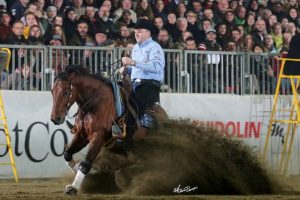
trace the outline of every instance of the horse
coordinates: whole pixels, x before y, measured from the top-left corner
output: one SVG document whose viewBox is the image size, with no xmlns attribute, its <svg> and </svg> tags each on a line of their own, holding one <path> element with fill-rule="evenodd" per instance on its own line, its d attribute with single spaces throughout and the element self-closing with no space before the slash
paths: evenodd
<svg viewBox="0 0 300 200">
<path fill-rule="evenodd" d="M 103 146 L 107 144 L 112 138 L 112 126 L 117 119 L 117 115 L 115 105 L 115 101 L 112 88 L 109 80 L 103 77 L 97 78 L 89 74 L 85 68 L 81 66 L 67 66 L 64 72 L 59 73 L 56 78 L 52 89 L 53 103 L 52 107 L 51 120 L 55 125 L 59 125 L 63 123 L 68 112 L 72 105 L 76 102 L 78 106 L 79 111 L 75 119 L 75 125 L 71 132 L 74 133 L 70 146 L 65 150 L 64 155 L 67 165 L 76 175 L 72 184 L 66 186 L 66 194 L 75 196 L 80 188 L 85 176 L 89 173 L 93 162 Z M 84 160 L 79 163 L 79 166 L 73 159 L 73 155 L 83 149 L 83 148 L 89 144 L 90 144 Z M 162 116 L 166 115 L 164 111 Z"/>
</svg>

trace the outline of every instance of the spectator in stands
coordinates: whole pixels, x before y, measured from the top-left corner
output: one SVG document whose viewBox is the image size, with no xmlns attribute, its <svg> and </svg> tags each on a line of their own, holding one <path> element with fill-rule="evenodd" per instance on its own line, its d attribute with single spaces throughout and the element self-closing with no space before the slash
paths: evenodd
<svg viewBox="0 0 300 200">
<path fill-rule="evenodd" d="M 117 23 L 118 27 L 120 27 L 122 25 L 126 25 L 130 32 L 131 35 L 134 31 L 135 23 L 133 21 L 132 16 L 130 10 L 124 9 L 123 8 L 123 12 Z"/>
<path fill-rule="evenodd" d="M 35 13 L 29 12 L 25 14 L 25 23 L 24 30 L 23 34 L 26 40 L 29 36 L 29 34 L 30 28 L 34 25 L 39 25 L 36 17 L 34 14 Z"/>
<path fill-rule="evenodd" d="M 119 36 L 117 40 L 115 40 L 115 46 L 118 47 L 128 47 L 126 46 L 130 43 L 135 43 L 133 37 L 132 39 L 132 35 L 129 30 L 127 26 L 125 25 L 121 25 L 119 33 Z"/>
<path fill-rule="evenodd" d="M 22 44 L 20 43 L 26 44 L 27 42 L 27 41 L 24 37 L 23 33 L 24 29 L 24 23 L 18 20 L 16 21 L 15 21 L 13 25 L 12 32 L 6 39 L 4 43 L 7 44 Z"/>
<path fill-rule="evenodd" d="M 212 28 L 213 27 L 211 21 L 207 19 L 204 19 L 201 24 L 201 29 L 206 33 L 206 31 Z M 205 36 L 206 39 L 206 34 Z"/>
<path fill-rule="evenodd" d="M 47 10 L 47 19 L 48 23 L 52 23 L 53 20 L 56 15 L 57 17 L 57 8 L 53 6 L 48 6 L 46 12 Z"/>
<path fill-rule="evenodd" d="M 298 17 L 297 10 L 295 8 L 291 8 L 288 12 L 288 13 L 287 17 L 289 22 L 294 22 L 296 24 L 297 19 Z"/>
<path fill-rule="evenodd" d="M 175 38 L 179 36 L 178 35 L 176 24 L 176 17 L 175 13 L 169 13 L 167 17 L 167 23 L 165 23 L 164 28 L 168 31 L 172 38 L 174 42 L 175 42 L 177 38 Z"/>
<path fill-rule="evenodd" d="M 177 17 L 176 24 L 177 31 L 176 36 L 175 34 L 173 38 L 175 42 L 176 41 L 179 39 L 180 35 L 181 34 L 186 31 L 187 31 L 188 25 L 187 19 L 183 17 L 179 17 L 178 19 Z"/>
<path fill-rule="evenodd" d="M 95 38 L 95 42 L 96 46 L 103 47 L 113 47 L 114 45 L 114 44 L 113 40 L 112 40 L 108 38 L 108 34 L 105 29 L 103 29 L 99 27 L 96 30 Z"/>
<path fill-rule="evenodd" d="M 216 39 L 217 35 L 216 34 L 216 30 L 212 28 L 209 28 L 206 32 L 206 42 L 204 43 L 200 43 L 198 47 L 199 50 L 204 51 L 220 51 L 222 50 L 221 46 L 217 43 Z"/>
<path fill-rule="evenodd" d="M 142 16 L 148 16 L 149 20 L 152 21 L 154 17 L 152 9 L 148 1 L 149 0 L 139 0 L 136 7 L 135 11 L 137 15 L 137 19 L 138 18 Z"/>
<path fill-rule="evenodd" d="M 31 25 L 29 32 L 28 43 L 32 45 L 36 45 L 38 42 L 39 44 L 43 43 L 43 41 L 40 27 L 37 25 L 33 25 L 32 27 Z"/>
<path fill-rule="evenodd" d="M 86 8 L 86 6 L 91 6 L 96 8 L 100 8 L 100 7 L 103 2 L 103 0 L 84 0 L 83 4 Z"/>
<path fill-rule="evenodd" d="M 112 39 L 113 38 L 117 36 L 119 29 L 118 31 L 117 26 L 114 25 L 114 19 L 110 17 L 110 11 L 109 6 L 103 5 L 100 8 L 98 13 L 96 17 L 97 23 L 97 27 L 100 27 L 105 30 L 108 34 L 108 38 Z M 104 4 L 108 1 L 104 1 L 104 3 L 102 4 Z"/>
<path fill-rule="evenodd" d="M 10 16 L 9 12 L 5 11 L 7 10 L 2 10 L 0 13 L 0 44 L 2 44 L 11 33 L 12 35 L 12 26 L 10 24 L 11 20 L 11 16 Z"/>
<path fill-rule="evenodd" d="M 275 23 L 277 23 L 277 17 L 275 15 L 271 15 L 268 19 L 267 24 L 266 22 L 267 32 L 268 34 L 272 34 L 272 28 Z"/>
<path fill-rule="evenodd" d="M 83 5 L 83 1 L 81 0 L 72 0 L 72 8 L 73 8 L 77 18 L 77 20 L 80 19 L 81 16 L 85 14 L 85 7 Z"/>
<path fill-rule="evenodd" d="M 77 24 L 76 16 L 75 12 L 73 8 L 69 7 L 70 8 L 67 8 L 65 12 L 65 16 L 63 20 L 63 26 L 64 32 L 66 36 L 66 38 L 72 38 L 75 32 L 76 32 Z"/>
<path fill-rule="evenodd" d="M 276 15 L 278 21 L 281 21 L 282 18 L 286 16 L 286 15 L 283 4 L 279 1 L 275 1 L 277 2 L 274 2 L 271 9 L 273 14 Z M 270 0 L 269 2 L 271 2 Z"/>
<path fill-rule="evenodd" d="M 82 15 L 80 18 L 81 22 L 82 20 L 86 21 L 89 27 L 89 32 L 90 30 L 89 34 L 91 35 L 95 35 L 95 33 L 97 26 L 97 21 L 95 17 L 95 8 L 92 6 L 86 6 L 85 11 L 85 15 Z"/>
<path fill-rule="evenodd" d="M 44 9 L 45 5 L 45 0 L 36 0 L 37 9 L 36 14 L 37 17 L 40 18 L 47 18 L 47 14 Z"/>
<path fill-rule="evenodd" d="M 258 18 L 260 18 L 266 21 L 267 22 L 269 18 L 272 14 L 272 11 L 269 9 L 263 9 L 262 16 L 258 15 Z"/>
<path fill-rule="evenodd" d="M 212 9 L 210 8 L 208 8 L 204 10 L 203 15 L 203 21 L 205 19 L 210 21 L 213 27 L 215 25 L 214 18 L 214 14 Z"/>
<path fill-rule="evenodd" d="M 185 43 L 187 38 L 192 37 L 193 37 L 193 34 L 189 31 L 186 31 L 182 32 L 179 38 L 175 43 L 175 48 L 178 49 L 184 49 L 185 47 Z"/>
<path fill-rule="evenodd" d="M 251 34 L 247 34 L 243 37 L 242 41 L 243 39 L 243 44 L 242 51 L 247 52 L 248 52 L 252 51 L 254 43 L 253 38 Z"/>
<path fill-rule="evenodd" d="M 255 22 L 255 18 L 254 14 L 250 13 L 248 14 L 247 14 L 244 27 L 245 29 L 245 34 L 249 34 L 253 31 Z"/>
<path fill-rule="evenodd" d="M 163 0 L 156 0 L 155 2 L 155 6 L 153 11 L 153 15 L 155 16 L 159 16 L 162 17 L 163 21 L 166 22 L 167 22 L 167 17 L 168 13 L 166 12 Z"/>
<path fill-rule="evenodd" d="M 216 28 L 217 34 L 217 39 L 216 37 L 217 42 L 221 45 L 222 49 L 225 49 L 226 42 L 229 40 L 229 31 L 227 25 L 227 23 L 226 22 L 222 22 L 218 24 L 217 24 Z"/>
<path fill-rule="evenodd" d="M 282 27 L 280 23 L 275 23 L 272 28 L 273 29 L 272 33 L 273 31 L 272 37 L 273 35 L 274 44 L 276 49 L 279 50 L 281 47 L 283 42 L 282 31 Z"/>
<path fill-rule="evenodd" d="M 277 49 L 275 48 L 274 41 L 272 35 L 269 34 L 265 36 L 264 39 L 264 52 L 275 53 L 273 54 L 277 53 Z"/>
<path fill-rule="evenodd" d="M 14 89 L 21 90 L 30 90 L 30 70 L 31 72 L 30 65 L 30 61 L 24 62 L 24 60 L 22 64 L 20 67 L 16 68 L 14 72 L 10 74 L 9 74 L 6 80 L 2 81 L 2 89 L 10 90 Z"/>
<path fill-rule="evenodd" d="M 235 12 L 237 8 L 239 5 L 238 0 L 231 0 L 229 3 L 229 9 L 233 10 Z"/>
<path fill-rule="evenodd" d="M 57 8 L 57 14 L 59 15 L 63 15 L 64 13 L 65 5 L 63 4 L 64 2 L 64 0 L 53 0 L 53 1 L 52 5 Z"/>
<path fill-rule="evenodd" d="M 154 16 L 153 23 L 160 31 L 164 26 L 164 22 L 162 17 L 158 16 L 156 16 L 155 18 Z"/>
<path fill-rule="evenodd" d="M 297 30 L 296 27 L 295 23 L 293 22 L 289 22 L 287 27 L 287 31 L 291 33 L 293 37 L 295 35 Z"/>
<path fill-rule="evenodd" d="M 264 36 L 266 33 L 266 24 L 264 20 L 260 19 L 258 19 L 255 23 L 255 28 L 252 33 L 252 36 L 255 44 L 260 44 L 258 45 L 263 46 L 263 40 Z"/>
<path fill-rule="evenodd" d="M 225 20 L 230 31 L 231 30 L 234 28 L 235 28 L 236 24 L 235 23 L 235 12 L 234 14 L 233 10 L 227 10 L 225 13 Z"/>
<path fill-rule="evenodd" d="M 197 24 L 197 14 L 193 11 L 188 11 L 186 14 L 188 25 L 187 31 L 188 30 L 193 34 L 194 38 L 196 41 L 196 43 L 204 42 L 205 40 L 205 32 L 199 28 L 199 24 Z"/>
<path fill-rule="evenodd" d="M 63 18 L 60 16 L 55 16 L 52 22 L 48 24 L 48 27 L 44 35 L 44 40 L 47 45 L 51 39 L 52 39 L 54 26 L 59 25 L 59 26 L 63 26 Z"/>
<path fill-rule="evenodd" d="M 66 52 L 65 52 L 61 49 L 53 49 L 52 52 L 52 64 L 51 66 L 54 71 L 55 75 L 56 75 L 60 72 L 62 72 L 64 66 L 67 66 L 68 62 L 67 56 Z M 61 37 L 57 35 L 53 35 L 53 37 L 51 41 L 50 40 L 49 45 L 54 46 L 62 46 L 62 39 Z"/>
<path fill-rule="evenodd" d="M 185 17 L 186 15 L 187 9 L 184 3 L 183 2 L 179 2 L 177 6 L 177 17 L 181 18 L 179 17 Z"/>
<path fill-rule="evenodd" d="M 13 17 L 14 20 L 20 20 L 22 16 L 24 16 L 25 11 L 26 7 L 29 2 L 29 0 L 16 0 L 14 4 L 10 7 L 11 13 Z"/>
<path fill-rule="evenodd" d="M 137 16 L 135 12 L 131 9 L 132 7 L 132 0 L 121 0 L 121 7 L 119 8 L 114 12 L 116 22 L 120 17 L 121 17 L 124 9 L 129 10 L 131 14 L 133 23 L 136 23 L 137 19 Z"/>
<path fill-rule="evenodd" d="M 245 24 L 246 12 L 246 8 L 243 6 L 241 5 L 237 7 L 235 13 L 235 24 L 238 25 L 243 25 Z"/>
<path fill-rule="evenodd" d="M 89 35 L 88 34 L 89 30 L 88 29 L 88 24 L 84 21 L 79 21 L 77 25 L 76 33 L 73 36 L 67 43 L 70 46 L 85 46 L 87 42 L 92 41 L 93 41 L 92 37 Z"/>
<path fill-rule="evenodd" d="M 202 9 L 202 4 L 200 0 L 193 0 L 192 2 L 192 6 L 191 10 L 192 10 L 196 13 L 197 17 L 197 23 L 199 23 L 203 18 L 203 14 L 204 16 Z"/>
<path fill-rule="evenodd" d="M 66 37 L 62 26 L 60 25 L 54 25 L 52 32 L 51 40 L 52 40 L 54 35 L 62 37 L 61 38 L 61 45 L 65 45 L 67 44 L 66 39 Z"/>
<path fill-rule="evenodd" d="M 24 15 L 25 15 L 29 12 L 33 13 L 36 17 L 37 10 L 37 6 L 36 3 L 30 2 L 29 2 L 26 7 Z M 22 15 L 21 20 L 26 26 L 25 16 L 23 16 Z"/>
<path fill-rule="evenodd" d="M 283 17 L 281 21 L 282 29 L 282 33 L 283 33 L 288 31 L 288 27 L 287 29 L 288 25 L 289 21 L 288 21 L 287 17 Z"/>
<path fill-rule="evenodd" d="M 229 9 L 229 5 L 228 0 L 219 0 L 217 4 L 217 7 L 214 14 L 214 18 L 216 23 L 218 23 L 222 21 L 225 17 L 225 12 Z"/>
<path fill-rule="evenodd" d="M 289 50 L 289 46 L 291 41 L 292 35 L 290 32 L 284 32 L 282 36 L 283 38 L 282 48 L 285 48 Z"/>
<path fill-rule="evenodd" d="M 242 35 L 239 29 L 237 28 L 235 28 L 231 30 L 231 40 L 235 42 L 236 44 L 236 49 L 240 50 L 241 48 L 242 50 Z"/>
<path fill-rule="evenodd" d="M 167 30 L 165 29 L 161 29 L 159 32 L 158 37 L 158 41 L 157 41 L 161 46 L 164 49 L 172 49 L 174 48 L 174 44 L 171 37 L 170 36 Z"/>
</svg>

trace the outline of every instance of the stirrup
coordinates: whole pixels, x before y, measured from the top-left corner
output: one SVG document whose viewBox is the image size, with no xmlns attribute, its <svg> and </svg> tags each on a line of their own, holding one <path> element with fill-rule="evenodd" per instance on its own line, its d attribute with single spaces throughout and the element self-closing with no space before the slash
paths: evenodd
<svg viewBox="0 0 300 200">
<path fill-rule="evenodd" d="M 113 124 L 112 127 L 112 136 L 115 138 L 122 138 L 122 130 L 117 124 Z"/>
</svg>

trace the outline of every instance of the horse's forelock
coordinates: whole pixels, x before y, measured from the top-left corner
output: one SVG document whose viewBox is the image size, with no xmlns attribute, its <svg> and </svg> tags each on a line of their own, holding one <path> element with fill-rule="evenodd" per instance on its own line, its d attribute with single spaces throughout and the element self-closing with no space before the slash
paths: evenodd
<svg viewBox="0 0 300 200">
<path fill-rule="evenodd" d="M 88 69 L 84 67 L 81 65 L 70 65 L 65 68 L 65 72 L 68 74 L 75 73 L 77 75 L 88 75 L 89 73 Z"/>
<path fill-rule="evenodd" d="M 68 74 L 65 72 L 62 72 L 58 73 L 58 74 L 55 78 L 54 82 L 56 82 L 58 80 L 66 80 L 64 81 L 68 80 Z"/>
</svg>

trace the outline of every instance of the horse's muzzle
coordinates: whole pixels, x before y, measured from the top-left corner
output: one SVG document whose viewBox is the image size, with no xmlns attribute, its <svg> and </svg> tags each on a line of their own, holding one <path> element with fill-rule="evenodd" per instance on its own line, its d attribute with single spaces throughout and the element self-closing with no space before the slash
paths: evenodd
<svg viewBox="0 0 300 200">
<path fill-rule="evenodd" d="M 55 125 L 59 125 L 63 123 L 65 121 L 65 117 L 58 117 L 54 118 L 51 118 L 51 120 Z"/>
</svg>

